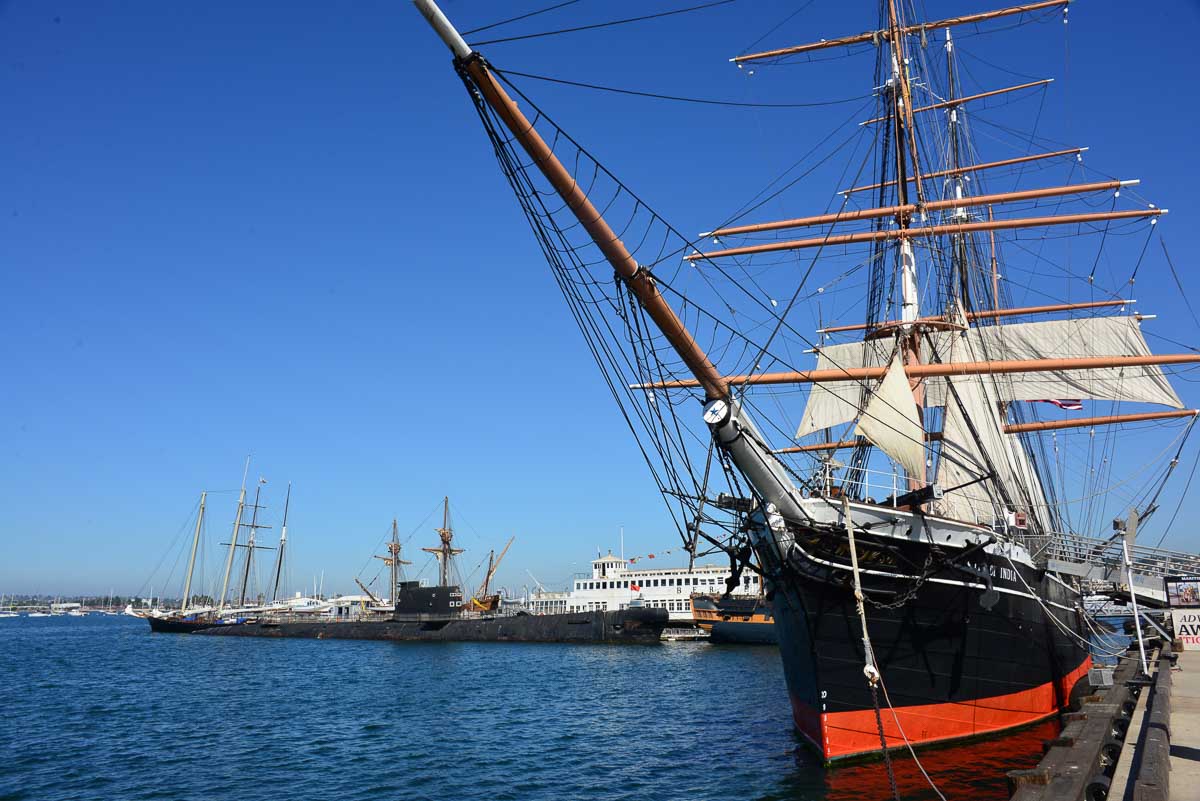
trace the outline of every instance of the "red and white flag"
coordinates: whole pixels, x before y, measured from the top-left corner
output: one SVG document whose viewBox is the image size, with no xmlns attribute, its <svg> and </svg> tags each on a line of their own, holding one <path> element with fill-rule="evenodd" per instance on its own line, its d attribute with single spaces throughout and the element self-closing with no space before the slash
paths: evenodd
<svg viewBox="0 0 1200 801">
<path fill-rule="evenodd" d="M 1054 405 L 1063 410 L 1079 411 L 1084 409 L 1080 399 L 1043 399 L 1035 402 L 1048 403 Z"/>
</svg>

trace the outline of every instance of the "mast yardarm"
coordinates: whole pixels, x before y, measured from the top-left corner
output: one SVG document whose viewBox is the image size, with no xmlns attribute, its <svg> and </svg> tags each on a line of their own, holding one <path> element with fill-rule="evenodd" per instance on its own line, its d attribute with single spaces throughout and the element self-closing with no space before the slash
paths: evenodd
<svg viewBox="0 0 1200 801">
<path fill-rule="evenodd" d="M 1024 423 L 1006 424 L 1003 428 L 1004 433 L 1012 434 L 1117 424 L 1189 417 L 1196 417 L 1200 410 L 1188 409 L 1167 411 L 1106 416 L 1050 421 L 1037 421 Z M 853 448 L 860 444 L 858 440 L 842 440 L 781 448 L 771 451 L 776 454 L 804 453 Z M 942 438 L 941 432 L 928 432 L 927 441 L 936 441 Z"/>
<path fill-rule="evenodd" d="M 927 180 L 932 178 L 971 173 L 999 167 L 1008 166 L 1051 158 L 1070 155 L 1078 155 L 1088 150 L 1087 146 L 1013 158 L 991 162 L 945 169 L 923 173 L 922 178 Z M 877 189 L 885 185 L 890 186 L 895 184 L 894 179 L 885 182 L 853 187 L 841 191 L 837 194 L 847 195 L 852 193 Z M 906 180 L 911 183 L 914 179 L 910 177 Z"/>
<path fill-rule="evenodd" d="M 1125 186 L 1138 184 L 1138 180 L 1113 180 L 1100 182 L 954 198 L 926 202 L 923 207 L 915 204 L 845 211 L 829 214 L 771 222 L 729 227 L 716 230 L 709 235 L 717 237 L 829 224 L 897 215 L 981 205 L 1019 201 L 1120 189 Z"/>
<path fill-rule="evenodd" d="M 911 34 L 959 25 L 975 23 L 1019 14 L 1037 11 L 1061 6 L 1065 8 L 1072 0 L 1045 0 L 1047 1 L 1017 6 L 993 11 L 951 18 L 898 28 L 901 34 Z M 802 53 L 823 49 L 880 40 L 889 40 L 893 34 L 893 29 L 882 29 L 844 37 L 735 57 L 729 60 L 735 63 L 741 63 Z"/>
<path fill-rule="evenodd" d="M 1103 212 L 1028 218 L 1022 218 L 964 223 L 953 223 L 894 230 L 871 231 L 846 234 L 834 234 L 807 239 L 733 248 L 710 252 L 690 254 L 684 257 L 690 261 L 770 252 L 888 240 L 899 240 L 983 231 L 1015 229 L 1157 216 L 1168 213 L 1168 209 L 1148 209 L 1112 212 Z"/>
<path fill-rule="evenodd" d="M 964 315 L 968 321 L 1035 314 L 1105 307 L 1123 306 L 1135 303 L 1134 299 L 1115 299 L 1111 300 L 1078 303 L 1052 304 L 1036 306 L 1006 308 L 968 312 Z M 871 324 L 853 324 L 828 327 L 817 329 L 817 333 L 825 334 L 889 327 L 900 324 L 899 321 L 885 321 Z M 946 322 L 947 318 L 943 315 L 918 318 L 917 323 L 933 323 Z"/>
<path fill-rule="evenodd" d="M 1200 354 L 1166 354 L 1143 356 L 1082 357 L 1078 358 L 959 362 L 907 365 L 904 370 L 910 379 L 966 375 L 994 375 L 1053 371 L 1200 363 Z M 883 377 L 888 368 L 883 367 L 844 368 L 728 376 L 727 380 L 735 384 L 766 385 L 865 380 L 877 380 Z M 636 389 L 671 389 L 697 387 L 696 381 L 676 380 L 631 385 Z"/>
<path fill-rule="evenodd" d="M 974 95 L 966 96 L 912 109 L 912 113 L 922 112 L 944 108 L 956 107 L 964 103 L 1024 89 L 1050 84 L 1054 79 L 1044 79 L 1037 81 L 990 91 Z M 864 121 L 859 125 L 869 125 L 883 121 L 887 117 L 879 117 Z"/>
</svg>

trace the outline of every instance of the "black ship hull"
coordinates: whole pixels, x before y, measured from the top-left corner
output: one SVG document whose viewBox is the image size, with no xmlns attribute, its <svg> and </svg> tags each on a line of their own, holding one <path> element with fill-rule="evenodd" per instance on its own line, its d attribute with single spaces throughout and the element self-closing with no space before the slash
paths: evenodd
<svg viewBox="0 0 1200 801">
<path fill-rule="evenodd" d="M 962 559 L 919 540 L 861 536 L 858 543 L 870 641 L 884 682 L 875 699 L 864 674 L 866 654 L 848 566 L 844 532 L 802 532 L 774 578 L 774 616 L 796 727 L 827 761 L 880 752 L 881 743 L 875 703 L 879 703 L 888 748 L 976 737 L 1027 725 L 1055 714 L 1068 705 L 1072 689 L 1090 667 L 1079 596 L 1054 576 L 980 549 Z"/>
<path fill-rule="evenodd" d="M 207 628 L 196 632 L 203 635 L 325 639 L 358 639 L 404 641 L 439 641 L 596 643 L 633 644 L 657 643 L 670 618 L 667 610 L 646 608 L 607 612 L 594 612 L 553 615 L 524 615 L 485 617 L 458 617 L 405 620 L 319 621 L 289 622 L 266 620 Z"/>
</svg>

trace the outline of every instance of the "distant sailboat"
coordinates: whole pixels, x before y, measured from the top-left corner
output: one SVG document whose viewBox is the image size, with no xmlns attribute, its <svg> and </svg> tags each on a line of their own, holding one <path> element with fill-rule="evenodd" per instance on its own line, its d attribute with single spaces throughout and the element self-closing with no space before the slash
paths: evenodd
<svg viewBox="0 0 1200 801">
<path fill-rule="evenodd" d="M 195 630 L 211 624 L 201 618 L 199 613 L 208 609 L 191 610 L 191 589 L 197 552 L 205 514 L 207 493 L 202 491 L 184 588 L 181 609 L 161 613 L 153 609 L 145 615 L 152 631 L 165 632 L 174 632 Z M 133 614 L 131 607 L 127 607 L 126 614 Z"/>
</svg>

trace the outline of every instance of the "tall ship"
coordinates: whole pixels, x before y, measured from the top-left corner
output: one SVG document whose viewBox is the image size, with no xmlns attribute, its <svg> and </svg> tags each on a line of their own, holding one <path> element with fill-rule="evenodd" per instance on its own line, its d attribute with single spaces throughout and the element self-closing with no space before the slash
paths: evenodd
<svg viewBox="0 0 1200 801">
<path fill-rule="evenodd" d="M 868 91 L 859 111 L 749 202 L 699 236 L 679 232 L 527 93 L 531 76 L 508 73 L 465 40 L 432 0 L 413 1 L 450 52 L 477 116 L 610 390 L 634 433 L 685 544 L 720 543 L 737 567 L 766 578 L 796 728 L 826 761 L 1001 732 L 1059 713 L 1091 665 L 1081 594 L 1067 565 L 1084 562 L 1105 521 L 1119 517 L 1116 542 L 1131 538 L 1154 512 L 1196 417 L 1175 392 L 1169 375 L 1200 362 L 1197 352 L 1152 353 L 1129 288 L 1169 261 L 1148 248 L 1163 210 L 1139 196 L 1135 181 L 1096 175 L 1083 165 L 1084 146 L 1056 146 L 1011 124 L 989 127 L 988 100 L 1051 92 L 1048 79 L 976 88 L 964 78 L 956 32 L 1062 23 L 1068 0 L 1051 0 L 944 19 L 922 19 L 911 2 L 880 0 L 874 28 L 863 33 L 739 55 L 731 60 L 764 81 L 771 65 L 800 66 L 838 51 L 874 62 L 860 84 Z M 834 161 L 845 171 L 829 208 L 784 219 L 763 219 L 762 207 L 783 205 L 809 172 Z M 643 151 L 657 144 L 631 123 Z M 713 154 L 723 166 L 742 155 Z M 1015 123 L 1036 128 L 1033 113 Z"/>
</svg>

